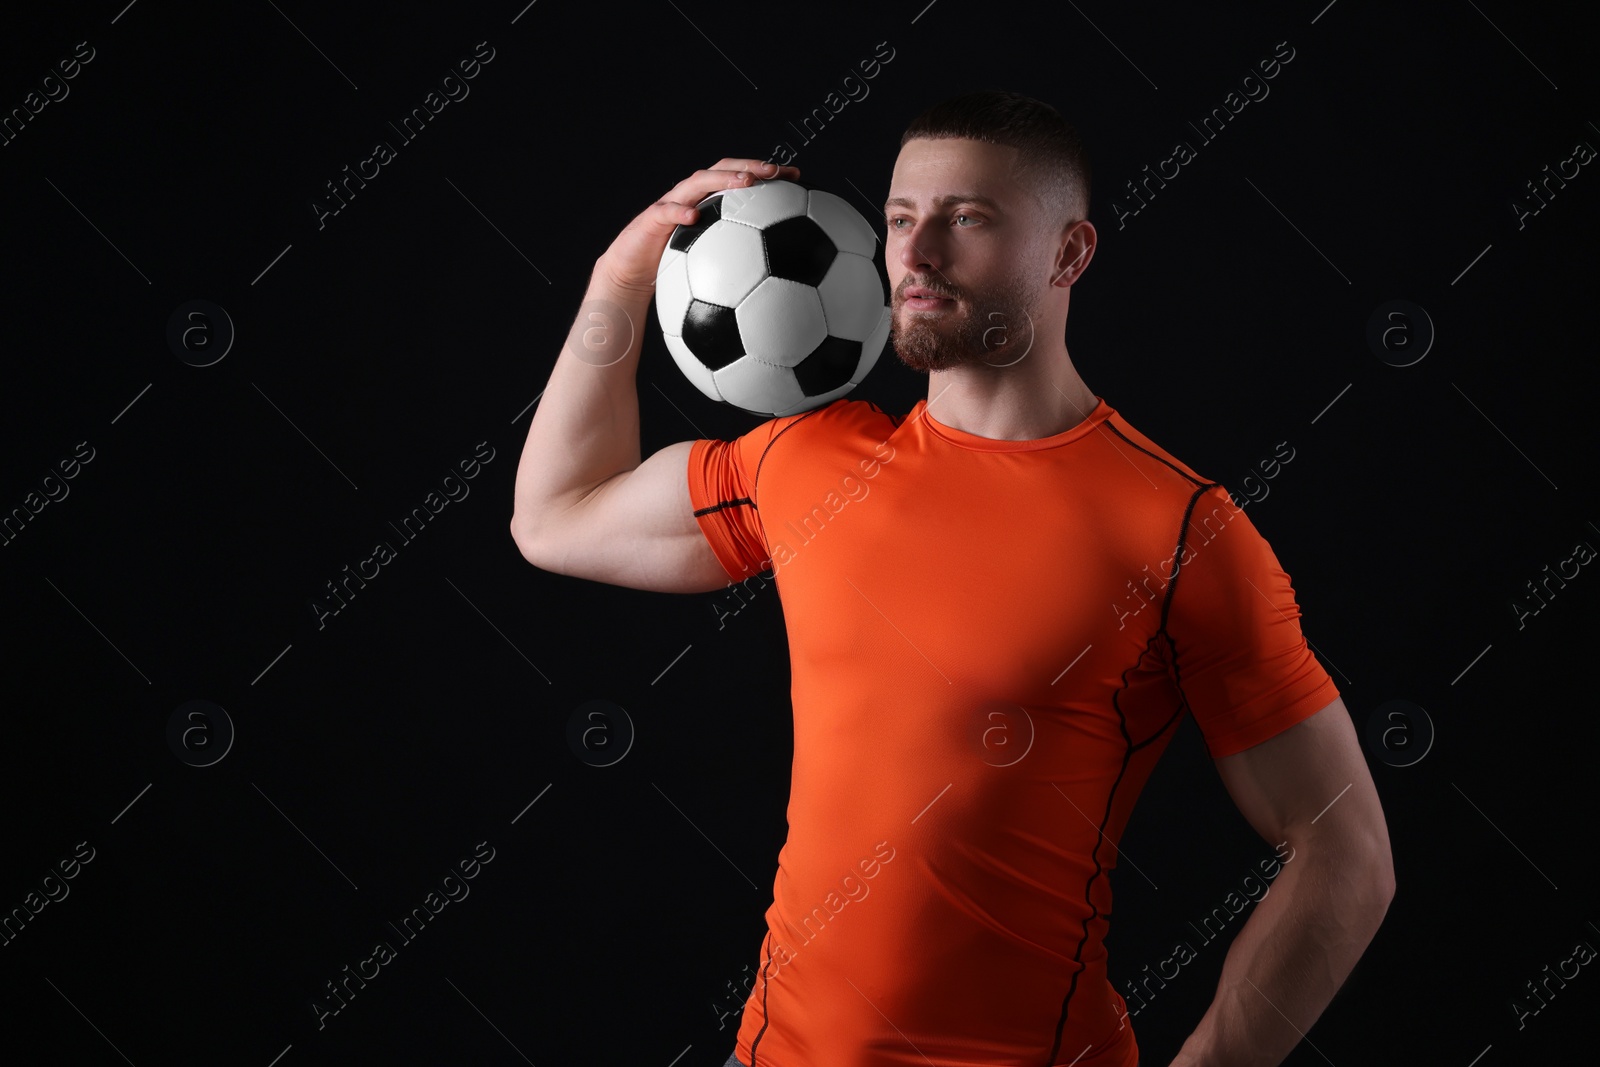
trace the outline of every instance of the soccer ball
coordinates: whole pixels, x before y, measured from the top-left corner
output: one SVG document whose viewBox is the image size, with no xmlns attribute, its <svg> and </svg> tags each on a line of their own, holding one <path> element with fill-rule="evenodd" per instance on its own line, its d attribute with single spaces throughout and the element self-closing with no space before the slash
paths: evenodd
<svg viewBox="0 0 1600 1067">
<path fill-rule="evenodd" d="M 840 197 L 790 180 L 757 180 L 751 187 L 719 191 L 699 202 L 696 221 L 676 227 L 662 255 L 656 281 L 655 306 L 668 350 L 686 377 L 707 396 L 756 414 L 779 417 L 819 407 L 850 392 L 871 371 L 887 340 L 890 324 L 887 287 L 874 262 L 876 236 L 864 217 Z"/>
</svg>

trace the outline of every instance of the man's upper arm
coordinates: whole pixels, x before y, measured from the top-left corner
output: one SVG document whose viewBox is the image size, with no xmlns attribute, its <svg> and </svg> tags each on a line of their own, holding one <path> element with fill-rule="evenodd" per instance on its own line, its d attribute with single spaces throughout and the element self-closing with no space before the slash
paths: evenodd
<svg viewBox="0 0 1600 1067">
<path fill-rule="evenodd" d="M 1261 743 L 1215 760 L 1216 769 L 1241 813 L 1268 843 L 1304 841 L 1316 836 L 1380 861 L 1393 881 L 1390 843 L 1381 804 L 1343 699 L 1337 697 L 1323 709 Z"/>
<path fill-rule="evenodd" d="M 692 441 L 683 441 L 659 449 L 633 470 L 618 473 L 557 514 L 546 517 L 538 534 L 518 540 L 525 557 L 537 567 L 556 573 L 650 591 L 688 593 L 721 590 L 732 581 L 695 518 L 686 475 Z"/>
</svg>

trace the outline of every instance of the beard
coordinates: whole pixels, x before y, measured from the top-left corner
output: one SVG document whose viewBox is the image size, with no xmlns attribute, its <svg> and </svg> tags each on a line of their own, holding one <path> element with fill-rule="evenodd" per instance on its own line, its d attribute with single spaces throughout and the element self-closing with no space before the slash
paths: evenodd
<svg viewBox="0 0 1600 1067">
<path fill-rule="evenodd" d="M 894 297 L 889 340 L 903 365 L 923 373 L 972 364 L 1002 368 L 1021 359 L 1033 342 L 1034 313 L 1040 300 L 1032 284 L 1020 271 L 985 287 L 957 290 L 940 279 L 927 286 L 937 295 L 954 298 L 955 304 L 933 311 L 911 311 L 904 308 L 904 289 L 921 283 L 908 276 Z"/>
</svg>

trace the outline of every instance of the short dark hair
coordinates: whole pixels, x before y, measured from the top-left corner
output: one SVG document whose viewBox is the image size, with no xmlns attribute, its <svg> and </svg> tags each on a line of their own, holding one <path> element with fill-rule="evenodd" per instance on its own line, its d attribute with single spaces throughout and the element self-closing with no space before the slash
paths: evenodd
<svg viewBox="0 0 1600 1067">
<path fill-rule="evenodd" d="M 1018 149 L 1017 178 L 1042 198 L 1046 211 L 1058 217 L 1064 226 L 1088 217 L 1091 168 L 1082 140 L 1075 128 L 1052 106 L 1017 92 L 991 89 L 972 92 L 937 103 L 914 118 L 901 137 L 901 147 L 914 139 L 964 138 Z"/>
</svg>

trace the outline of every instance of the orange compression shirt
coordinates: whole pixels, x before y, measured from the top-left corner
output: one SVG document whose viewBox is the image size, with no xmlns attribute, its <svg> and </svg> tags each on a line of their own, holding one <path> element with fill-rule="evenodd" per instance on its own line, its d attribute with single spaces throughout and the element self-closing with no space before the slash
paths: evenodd
<svg viewBox="0 0 1600 1067">
<path fill-rule="evenodd" d="M 755 982 L 743 1010 L 735 1051 L 749 1067 L 1134 1067 L 1138 1052 L 1124 1002 L 1107 980 L 1105 947 L 1117 843 L 1140 791 L 1184 712 L 1192 713 L 1213 759 L 1256 745 L 1326 707 L 1339 693 L 1304 641 L 1290 579 L 1257 529 L 1220 486 L 1194 474 L 1099 400 L 1089 419 L 1058 435 L 1025 441 L 992 440 L 936 423 L 921 399 L 905 417 L 890 416 L 869 401 L 841 399 L 803 414 L 771 419 L 732 441 L 695 440 L 687 467 L 696 520 L 733 581 L 773 570 L 790 642 L 794 746 L 787 840 L 780 853 Z"/>
</svg>

